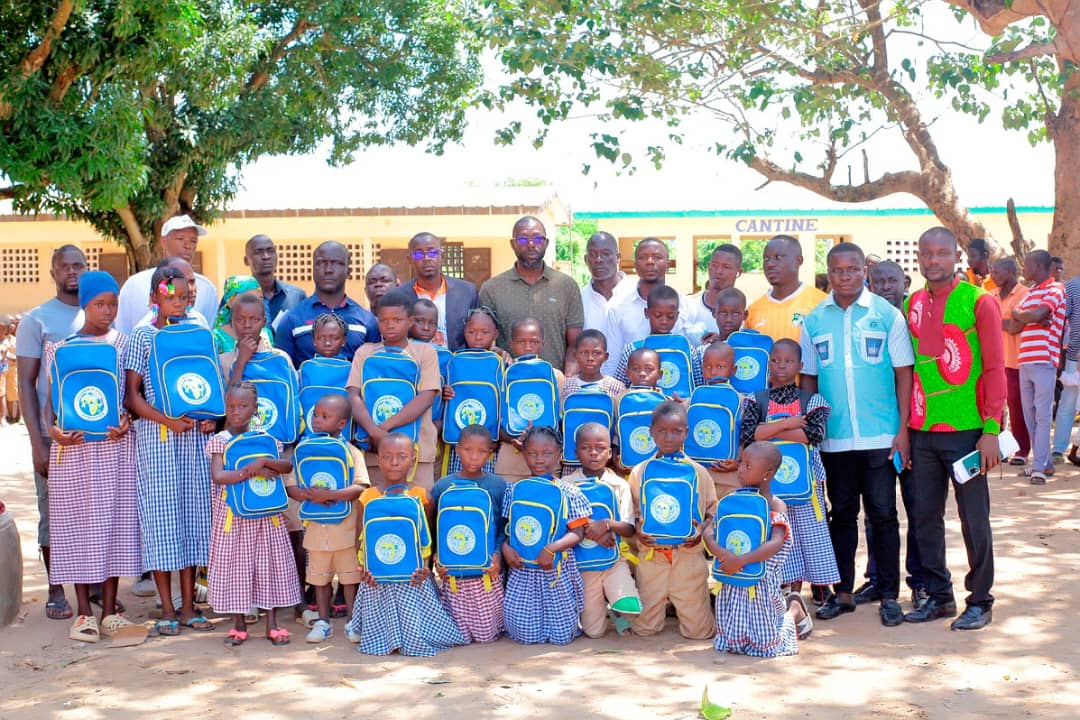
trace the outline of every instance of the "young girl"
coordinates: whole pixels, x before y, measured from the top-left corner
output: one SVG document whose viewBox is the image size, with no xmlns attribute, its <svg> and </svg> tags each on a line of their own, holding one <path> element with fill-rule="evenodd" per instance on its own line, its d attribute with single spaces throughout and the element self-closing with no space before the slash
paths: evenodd
<svg viewBox="0 0 1080 720">
<path fill-rule="evenodd" d="M 564 495 L 568 511 L 567 532 L 543 547 L 536 559 L 539 567 L 527 567 L 508 539 L 502 546 L 503 559 L 510 569 L 505 593 L 504 619 L 508 635 L 517 642 L 525 644 L 551 643 L 561 645 L 567 644 L 580 634 L 579 616 L 584 606 L 583 582 L 571 549 L 580 542 L 591 515 L 591 505 L 575 484 L 555 479 L 554 475 L 559 471 L 562 446 L 558 433 L 549 427 L 533 426 L 523 435 L 522 452 L 529 469 L 538 479 L 555 484 Z M 503 516 L 509 521 L 515 493 L 521 486 L 510 485 L 504 497 Z M 508 527 L 508 533 L 517 529 Z"/>
<path fill-rule="evenodd" d="M 281 514 L 258 518 L 247 518 L 229 514 L 224 486 L 246 481 L 255 476 L 278 477 L 292 470 L 292 462 L 286 459 L 256 458 L 237 470 L 225 470 L 223 458 L 226 446 L 233 436 L 246 432 L 257 409 L 258 394 L 254 384 L 244 382 L 230 387 L 226 394 L 226 429 L 214 435 L 206 445 L 215 490 L 212 494 L 212 532 L 209 556 L 209 602 L 216 613 L 234 615 L 234 625 L 225 640 L 226 645 L 237 646 L 247 641 L 246 616 L 251 608 L 267 609 L 266 636 L 273 645 L 286 645 L 290 639 L 288 631 L 277 624 L 277 608 L 294 606 L 300 602 L 300 591 L 287 529 Z M 282 450 L 281 443 L 277 443 L 279 455 Z"/>
<path fill-rule="evenodd" d="M 265 326 L 265 304 L 258 281 L 251 275 L 235 275 L 226 278 L 219 310 L 212 331 L 216 350 L 220 355 L 234 351 L 241 336 L 237 331 L 233 316 L 235 299 L 245 295 L 254 295 L 259 301 L 264 303 L 264 323 L 258 334 L 265 350 L 273 346 L 270 331 Z"/>
<path fill-rule="evenodd" d="M 73 641 L 98 642 L 101 632 L 113 639 L 113 644 L 134 645 L 146 640 L 146 629 L 125 619 L 115 606 L 119 576 L 139 575 L 141 567 L 136 478 L 135 441 L 126 409 L 121 411 L 119 426 L 109 428 L 106 440 L 86 443 L 82 432 L 64 432 L 57 425 L 51 401 L 41 408 L 52 440 L 48 475 L 51 561 L 49 571 L 51 584 L 75 583 L 79 613 L 68 635 Z M 117 350 L 117 378 L 123 377 L 121 362 L 128 339 L 110 328 L 118 312 L 118 285 L 108 273 L 90 270 L 79 278 L 79 300 L 85 319 L 77 339 L 112 344 Z M 100 626 L 92 614 L 90 586 L 102 583 Z M 48 377 L 57 352 L 67 341 L 45 347 L 44 371 Z M 121 383 L 119 397 L 122 406 L 124 393 Z"/>
<path fill-rule="evenodd" d="M 383 656 L 396 651 L 409 656 L 432 656 L 452 646 L 466 644 L 465 639 L 439 600 L 431 572 L 426 564 L 415 571 L 410 583 L 377 583 L 362 560 L 360 567 L 360 584 L 348 632 L 359 636 L 358 652 Z M 415 453 L 411 439 L 403 433 L 393 431 L 380 440 L 378 450 L 379 472 L 372 477 L 373 486 L 359 497 L 360 515 L 359 525 L 363 528 L 363 514 L 368 503 L 384 494 L 396 494 L 404 492 L 422 501 L 429 524 L 433 508 L 428 492 L 424 488 L 414 485 L 405 490 L 405 483 L 414 463 Z"/>
<path fill-rule="evenodd" d="M 702 523 L 703 538 L 708 549 L 716 557 L 725 573 L 734 574 L 750 563 L 766 561 L 765 575 L 754 587 L 739 587 L 722 583 L 715 605 L 716 633 L 713 647 L 719 652 L 729 652 L 759 657 L 771 657 L 798 654 L 798 640 L 809 636 L 813 625 L 801 595 L 794 592 L 784 595 L 781 588 L 781 569 L 792 547 L 792 539 L 785 512 L 785 504 L 770 493 L 770 482 L 782 459 L 779 450 L 770 443 L 758 441 L 743 449 L 738 474 L 741 487 L 754 487 L 769 502 L 771 522 L 770 538 L 756 549 L 741 555 L 735 555 L 717 544 L 711 523 Z"/>
<path fill-rule="evenodd" d="M 313 324 L 313 342 L 316 354 L 326 358 L 348 359 L 343 352 L 347 337 L 347 325 L 341 317 L 333 313 L 324 313 L 316 318 Z"/>
<path fill-rule="evenodd" d="M 149 374 L 149 358 L 153 336 L 168 323 L 185 322 L 189 299 L 188 285 L 182 272 L 169 267 L 156 269 L 152 276 L 150 301 L 154 320 L 153 324 L 135 327 L 123 355 L 126 374 L 125 404 L 138 418 L 135 422 L 139 512 L 143 568 L 151 570 L 162 604 L 162 618 L 155 627 L 160 635 L 177 635 L 181 624 L 195 630 L 208 631 L 213 627 L 194 607 L 196 567 L 207 565 L 210 530 L 210 468 L 204 457 L 207 440 L 215 425 L 214 420 L 197 420 L 187 417 L 169 418 L 152 405 L 159 391 L 155 378 Z M 174 608 L 171 590 L 171 571 L 180 572 L 181 608 Z"/>
<path fill-rule="evenodd" d="M 745 402 L 741 437 L 744 446 L 756 440 L 783 440 L 811 445 L 811 468 L 815 481 L 816 509 L 814 502 L 787 505 L 787 516 L 793 540 L 791 550 L 782 568 L 782 582 L 798 593 L 804 580 L 816 585 L 828 585 L 839 582 L 839 574 L 825 516 L 824 482 L 825 472 L 817 447 L 824 438 L 827 419 L 830 409 L 821 395 L 815 393 L 805 400 L 805 413 L 799 389 L 794 382 L 802 366 L 800 345 L 789 339 L 781 339 L 774 344 L 769 361 L 770 384 L 768 407 L 762 407 L 754 397 Z M 779 415 L 786 416 L 775 420 L 769 419 Z"/>
</svg>

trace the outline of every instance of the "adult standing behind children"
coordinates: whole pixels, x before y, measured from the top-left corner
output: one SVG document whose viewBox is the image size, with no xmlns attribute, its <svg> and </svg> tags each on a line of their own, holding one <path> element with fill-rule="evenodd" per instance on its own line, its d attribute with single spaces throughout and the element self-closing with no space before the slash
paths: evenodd
<svg viewBox="0 0 1080 720">
<path fill-rule="evenodd" d="M 151 291 L 150 282 L 155 269 L 151 268 L 136 273 L 128 278 L 122 285 L 119 297 L 119 310 L 114 326 L 117 330 L 129 336 L 134 328 L 147 313 Z M 162 227 L 160 241 L 163 256 L 177 256 L 189 263 L 194 263 L 199 237 L 207 234 L 206 229 L 196 223 L 187 215 L 180 215 L 168 219 Z M 218 310 L 218 293 L 215 285 L 206 276 L 196 273 L 197 290 L 194 307 L 207 320 L 214 318 Z"/>
<path fill-rule="evenodd" d="M 909 295 L 905 309 L 915 351 L 915 370 L 910 417 L 912 478 L 914 502 L 912 517 L 930 600 L 904 617 L 907 622 L 924 622 L 957 614 L 945 550 L 945 503 L 950 483 L 954 490 L 969 566 L 964 585 L 970 591 L 965 612 L 951 624 L 952 629 L 979 629 L 990 623 L 994 569 L 987 472 L 1000 463 L 998 436 L 1006 395 L 1000 311 L 992 295 L 955 277 L 957 242 L 952 232 L 937 226 L 920 235 L 918 246 L 919 267 L 927 286 Z M 953 463 L 977 449 L 981 456 L 981 473 L 963 483 L 951 481 Z"/>
<path fill-rule="evenodd" d="M 572 277 L 546 265 L 544 257 L 550 241 L 543 223 L 535 217 L 525 215 L 514 224 L 510 241 L 516 260 L 511 268 L 487 280 L 480 289 L 479 297 L 480 305 L 493 309 L 500 325 L 497 344 L 500 348 L 508 347 L 512 327 L 520 320 L 534 317 L 540 322 L 543 332 L 543 345 L 540 356 L 556 367 L 565 369 L 571 375 L 574 368 L 573 354 L 566 351 L 572 347 L 584 324 L 584 317 L 579 287 Z"/>
<path fill-rule="evenodd" d="M 858 245 L 844 242 L 833 246 L 826 257 L 831 294 L 806 316 L 801 331 L 804 389 L 817 389 L 832 408 L 821 447 L 830 504 L 829 530 L 841 580 L 816 616 L 826 620 L 854 610 L 855 557 L 859 538 L 858 519 L 861 501 L 871 527 L 870 549 L 876 562 L 876 586 L 881 596 L 880 615 L 883 625 L 898 626 L 904 615 L 897 601 L 899 590 L 899 535 L 896 502 L 896 474 L 892 458 L 897 452 L 905 465 L 909 451 L 908 420 L 911 398 L 913 354 L 909 333 L 900 310 L 865 287 L 865 257 Z"/>
<path fill-rule="evenodd" d="M 1009 460 L 1010 465 L 1024 465 L 1031 449 L 1030 438 L 1024 416 L 1020 393 L 1019 366 L 1019 355 L 1020 337 L 1006 331 L 1004 327 L 1012 323 L 1012 312 L 1029 292 L 1029 288 L 1018 282 L 1019 270 L 1015 259 L 1009 257 L 997 260 L 992 267 L 992 275 L 998 287 L 993 294 L 998 303 L 1003 321 L 1002 331 L 1009 417 L 1009 428 L 1017 442 L 1019 448 Z M 1066 395 L 1064 390 L 1062 396 Z"/>
<path fill-rule="evenodd" d="M 258 282 L 268 310 L 267 319 L 267 326 L 272 328 L 279 318 L 306 299 L 306 292 L 297 286 L 280 281 L 276 275 L 278 256 L 273 240 L 265 234 L 257 234 L 248 239 L 245 245 L 244 263 L 249 269 L 251 274 Z"/>
<path fill-rule="evenodd" d="M 465 347 L 465 323 L 470 311 L 479 306 L 479 295 L 476 286 L 467 280 L 449 277 L 443 273 L 444 252 L 441 239 L 429 232 L 420 232 L 411 238 L 408 245 L 409 258 L 414 280 L 402 287 L 416 299 L 425 298 L 433 302 L 438 309 L 438 330 L 433 340 L 434 344 L 444 345 L 454 352 Z"/>
<path fill-rule="evenodd" d="M 581 289 L 581 296 L 584 314 L 584 329 L 594 329 L 603 331 L 609 303 L 617 296 L 636 287 L 636 278 L 628 275 L 620 270 L 621 255 L 617 241 L 611 234 L 604 231 L 598 231 L 591 236 L 586 244 L 584 260 L 591 277 Z"/>
<path fill-rule="evenodd" d="M 64 245 L 54 251 L 51 259 L 50 276 L 55 283 L 56 293 L 54 297 L 29 311 L 19 325 L 16 335 L 16 360 L 20 400 L 31 445 L 35 487 L 39 514 L 38 541 L 47 572 L 50 566 L 48 491 L 47 480 L 51 440 L 43 420 L 42 409 L 47 401 L 49 388 L 48 374 L 43 371 L 42 360 L 46 344 L 57 343 L 77 332 L 83 326 L 83 315 L 79 303 L 79 279 L 86 269 L 86 260 L 82 250 L 72 245 Z M 60 620 L 73 617 L 62 586 L 50 584 L 45 608 L 47 617 Z"/>
<path fill-rule="evenodd" d="M 289 354 L 295 367 L 315 356 L 313 329 L 314 322 L 322 313 L 336 314 L 345 321 L 347 329 L 346 343 L 343 349 L 345 359 L 351 360 L 357 349 L 366 342 L 379 342 L 380 336 L 375 316 L 346 294 L 345 285 L 348 278 L 351 258 L 349 251 L 343 244 L 335 241 L 326 241 L 318 246 L 313 253 L 312 267 L 315 292 L 283 316 L 278 322 L 275 334 L 275 345 Z"/>
<path fill-rule="evenodd" d="M 708 280 L 706 288 L 700 292 L 687 298 L 689 317 L 685 322 L 688 329 L 704 343 L 707 337 L 709 340 L 722 339 L 711 337 L 719 331 L 715 317 L 720 293 L 735 286 L 735 282 L 742 272 L 742 250 L 729 242 L 716 246 L 711 255 L 707 266 Z"/>
<path fill-rule="evenodd" d="M 824 293 L 799 279 L 799 268 L 803 262 L 802 248 L 798 240 L 788 235 L 776 235 L 768 242 L 763 251 L 763 263 L 764 275 L 772 288 L 748 307 L 745 326 L 770 336 L 774 341 L 783 338 L 788 338 L 798 341 L 803 320 L 815 306 L 826 297 Z"/>
</svg>

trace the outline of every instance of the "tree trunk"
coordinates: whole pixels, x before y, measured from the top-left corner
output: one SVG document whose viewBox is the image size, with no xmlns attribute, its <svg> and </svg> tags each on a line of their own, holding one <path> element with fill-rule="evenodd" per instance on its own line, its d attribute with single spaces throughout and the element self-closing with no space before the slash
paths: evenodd
<svg viewBox="0 0 1080 720">
<path fill-rule="evenodd" d="M 983 224 L 973 217 L 961 202 L 952 180 L 951 169 L 943 168 L 924 169 L 923 176 L 925 187 L 921 198 L 935 215 L 942 225 L 954 233 L 962 247 L 966 249 L 972 238 L 987 238 L 987 232 Z"/>
<path fill-rule="evenodd" d="M 1074 72 L 1069 75 L 1062 93 L 1060 107 L 1056 115 L 1049 120 L 1049 129 L 1055 152 L 1055 209 L 1049 241 L 1050 254 L 1063 257 L 1067 278 L 1080 273 L 1080 175 L 1077 171 L 1080 166 L 1080 73 Z"/>
</svg>

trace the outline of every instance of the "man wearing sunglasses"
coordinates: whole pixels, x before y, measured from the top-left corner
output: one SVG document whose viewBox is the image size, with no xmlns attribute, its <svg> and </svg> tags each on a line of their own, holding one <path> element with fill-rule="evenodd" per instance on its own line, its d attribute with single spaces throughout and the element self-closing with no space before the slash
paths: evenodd
<svg viewBox="0 0 1080 720">
<path fill-rule="evenodd" d="M 516 261 L 510 269 L 487 280 L 480 289 L 480 304 L 492 308 L 497 315 L 499 324 L 498 347 L 509 347 L 510 328 L 519 320 L 530 317 L 539 320 L 543 331 L 543 345 L 540 356 L 556 367 L 563 367 L 569 375 L 574 368 L 572 353 L 567 353 L 567 348 L 572 347 L 584 323 L 584 314 L 579 287 L 572 277 L 546 265 L 544 257 L 550 241 L 543 223 L 535 217 L 525 216 L 515 223 L 510 240 Z"/>
<path fill-rule="evenodd" d="M 418 298 L 430 299 L 438 307 L 438 330 L 433 340 L 437 344 L 445 344 L 452 352 L 465 347 L 464 332 L 465 322 L 470 310 L 479 307 L 478 290 L 474 284 L 466 280 L 448 277 L 442 272 L 443 262 L 442 240 L 429 232 L 420 232 L 411 238 L 408 245 L 409 259 L 412 270 L 413 282 L 404 284 L 403 289 Z"/>
</svg>

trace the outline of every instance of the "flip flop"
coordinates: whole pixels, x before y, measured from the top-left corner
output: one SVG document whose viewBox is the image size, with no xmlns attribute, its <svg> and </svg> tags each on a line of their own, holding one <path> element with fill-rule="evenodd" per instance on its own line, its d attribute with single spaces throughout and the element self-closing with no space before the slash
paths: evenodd
<svg viewBox="0 0 1080 720">
<path fill-rule="evenodd" d="M 198 632 L 207 632 L 213 630 L 213 625 L 204 617 L 200 615 L 196 615 L 186 621 L 182 620 L 177 616 L 177 621 L 183 626 Z"/>
<path fill-rule="evenodd" d="M 813 623 L 812 616 L 804 599 L 801 593 L 789 592 L 785 597 L 785 603 L 789 608 L 793 603 L 799 605 L 804 614 L 805 618 L 796 624 L 797 637 L 800 641 L 809 637 L 813 631 Z"/>
<path fill-rule="evenodd" d="M 275 646 L 289 645 L 290 641 L 290 635 L 288 631 L 283 628 L 275 628 L 268 630 L 267 639 Z"/>
<path fill-rule="evenodd" d="M 45 611 L 47 619 L 60 620 L 65 620 L 73 617 L 74 613 L 66 598 L 59 600 L 51 600 L 45 603 Z"/>
<path fill-rule="evenodd" d="M 158 635 L 171 637 L 180 635 L 180 626 L 177 620 L 168 620 L 160 619 L 154 625 L 154 630 Z"/>
<path fill-rule="evenodd" d="M 79 615 L 69 632 L 69 638 L 73 640 L 82 642 L 95 643 L 100 640 L 100 633 L 97 621 L 95 617 L 91 616 Z"/>
<path fill-rule="evenodd" d="M 229 632 L 224 641 L 225 645 L 232 647 L 238 646 L 244 643 L 248 638 L 248 632 L 237 630 L 234 626 Z"/>
<path fill-rule="evenodd" d="M 146 627 L 133 623 L 118 613 L 103 618 L 101 622 L 101 632 L 111 639 L 111 647 L 126 647 L 140 645 L 147 639 L 148 632 Z"/>
</svg>

